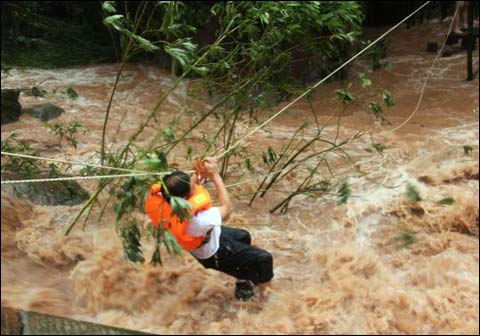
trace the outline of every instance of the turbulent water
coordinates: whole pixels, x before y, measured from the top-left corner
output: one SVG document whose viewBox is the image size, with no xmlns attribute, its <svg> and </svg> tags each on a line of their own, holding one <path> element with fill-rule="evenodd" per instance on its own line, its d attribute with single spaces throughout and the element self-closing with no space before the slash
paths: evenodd
<svg viewBox="0 0 480 336">
<path fill-rule="evenodd" d="M 253 243 L 270 251 L 274 257 L 274 279 L 267 297 L 241 303 L 233 298 L 234 278 L 204 269 L 188 254 L 178 257 L 163 255 L 164 266 L 132 265 L 124 260 L 120 240 L 114 232 L 114 214 L 110 209 L 99 223 L 93 214 L 82 232 L 81 225 L 65 238 L 63 229 L 81 206 L 40 206 L 2 192 L 2 238 L 1 281 L 2 305 L 163 334 L 479 334 L 479 316 L 478 115 L 478 79 L 466 82 L 466 53 L 462 52 L 437 61 L 433 67 L 419 109 L 408 122 L 393 132 L 389 131 L 405 122 L 416 108 L 424 82 L 435 55 L 425 51 L 427 41 L 441 41 L 448 23 L 431 23 L 411 30 L 403 28 L 394 32 L 389 39 L 390 67 L 371 72 L 367 59 L 361 59 L 350 68 L 351 78 L 362 71 L 370 77 L 375 90 L 388 89 L 395 98 L 395 106 L 384 114 L 393 125 L 380 125 L 358 107 L 351 108 L 341 119 L 338 137 L 342 141 L 361 129 L 367 134 L 344 147 L 354 163 L 342 157 L 330 156 L 333 184 L 348 180 L 353 192 L 346 205 L 338 205 L 336 191 L 322 197 L 299 195 L 293 199 L 286 215 L 273 215 L 268 211 L 302 181 L 302 174 L 291 174 L 270 192 L 249 206 L 247 193 L 255 190 L 259 181 L 234 164 L 227 183 L 237 210 L 227 225 L 244 228 L 252 232 Z M 117 69 L 115 64 L 71 69 L 29 70 L 14 69 L 2 73 L 2 88 L 41 86 L 50 93 L 44 99 L 21 94 L 20 99 L 23 108 L 48 101 L 63 107 L 67 112 L 54 122 L 67 123 L 79 119 L 89 131 L 79 135 L 78 149 L 66 145 L 61 152 L 54 136 L 48 133 L 41 122 L 23 114 L 18 122 L 2 126 L 2 140 L 14 131 L 19 133 L 18 140 L 29 143 L 44 156 L 94 163 L 101 138 L 104 115 Z M 110 137 L 123 119 L 114 147 L 125 143 L 173 80 L 154 65 L 128 65 L 113 103 L 108 133 Z M 267 130 L 258 131 L 245 142 L 248 151 L 260 153 L 270 145 L 279 150 L 305 119 L 313 124 L 304 132 L 307 139 L 316 131 L 309 103 L 302 100 L 273 121 Z M 187 100 L 188 83 L 182 83 L 161 108 L 156 122 L 150 124 L 140 139 L 147 143 L 189 104 L 198 113 L 208 107 L 197 99 Z M 324 137 L 332 142 L 336 136 L 339 111 L 334 91 L 340 87 L 339 82 L 319 86 L 312 99 L 318 122 L 325 126 Z M 216 131 L 219 122 L 213 118 L 204 122 L 194 136 Z M 406 187 L 409 182 L 418 190 L 423 200 L 412 204 L 406 198 Z M 179 147 L 173 161 L 180 168 L 191 169 Z M 254 163 L 257 177 L 265 174 L 267 170 L 261 159 Z M 77 100 L 70 99 L 63 93 L 70 86 L 80 95 Z M 152 242 L 144 238 L 145 254 L 148 260 L 153 250 Z M 282 106 L 258 113 L 262 121 Z M 254 127 L 242 121 L 237 136 Z M 377 154 L 371 143 L 382 143 L 386 150 Z M 448 197 L 455 199 L 451 206 L 438 202 Z M 478 69 L 478 52 L 474 53 L 474 69 Z M 91 191 L 94 183 L 79 182 Z M 473 150 L 467 154 L 463 146 L 470 146 Z"/>
</svg>

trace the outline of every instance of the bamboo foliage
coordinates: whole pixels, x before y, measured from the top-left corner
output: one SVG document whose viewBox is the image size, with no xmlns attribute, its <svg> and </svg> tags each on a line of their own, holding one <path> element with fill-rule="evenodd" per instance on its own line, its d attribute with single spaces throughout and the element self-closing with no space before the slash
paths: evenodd
<svg viewBox="0 0 480 336">
<path fill-rule="evenodd" d="M 117 167 L 142 169 L 157 172 L 168 172 L 170 157 L 178 147 L 187 148 L 186 157 L 194 155 L 200 158 L 226 150 L 241 137 L 239 125 L 258 123 L 255 108 L 267 106 L 272 98 L 285 99 L 303 85 L 290 76 L 292 64 L 304 50 L 311 50 L 326 57 L 317 58 L 323 68 L 332 59 L 340 59 L 338 50 L 354 45 L 362 17 L 357 15 L 359 6 L 352 2 L 279 2 L 234 2 L 216 3 L 211 8 L 211 13 L 218 23 L 216 38 L 212 43 L 199 47 L 188 35 L 197 30 L 184 19 L 188 16 L 188 6 L 181 2 L 140 2 L 133 7 L 125 2 L 123 10 L 119 2 L 103 2 L 104 22 L 114 35 L 120 38 L 120 63 L 105 115 L 100 152 L 101 163 Z M 171 60 L 174 84 L 164 92 L 125 144 L 114 150 L 112 146 L 106 151 L 106 131 L 115 94 L 125 66 L 135 55 L 163 51 Z M 329 167 L 327 153 L 343 153 L 343 148 L 363 134 L 359 133 L 340 141 L 338 129 L 334 140 L 325 139 L 322 132 L 326 125 L 320 125 L 309 97 L 317 130 L 313 137 L 305 139 L 306 124 L 300 126 L 288 142 L 278 153 L 270 147 L 265 150 L 265 161 L 268 166 L 268 173 L 251 199 L 250 205 L 258 195 L 262 197 L 286 176 L 295 171 L 307 171 L 305 178 L 290 194 L 270 211 L 285 213 L 291 201 L 296 195 L 326 193 L 332 188 L 327 177 L 318 178 L 323 168 Z M 70 232 L 79 218 L 84 214 L 88 217 L 103 190 L 107 190 L 109 195 L 102 207 L 101 215 L 109 204 L 113 205 L 117 221 L 117 230 L 123 241 L 126 258 L 136 262 L 144 262 L 139 238 L 142 234 L 132 210 L 142 209 L 146 191 L 155 178 L 132 178 L 120 184 L 113 184 L 111 180 L 101 180 L 92 196 L 69 225 L 66 232 Z M 191 112 L 186 105 L 182 112 L 163 124 L 147 146 L 139 144 L 138 139 L 153 119 L 159 125 L 157 114 L 167 99 L 186 78 L 209 91 L 222 95 L 207 110 Z M 155 244 L 151 263 L 161 264 L 161 245 L 178 254 L 180 249 L 174 238 L 161 226 L 151 231 Z M 239 147 L 221 159 L 221 175 L 226 178 L 233 162 L 244 162 L 250 172 L 255 171 L 251 153 L 244 147 Z M 200 139 L 192 135 L 208 118 L 217 118 L 220 124 L 216 132 Z M 171 197 L 173 211 L 182 221 L 190 218 L 186 200 Z M 203 153 L 193 153 L 192 141 L 202 142 Z M 354 96 L 346 91 L 342 93 L 346 104 L 354 101 Z M 315 33 L 316 37 L 304 33 L 305 25 Z M 118 125 L 114 138 L 121 129 Z M 363 84 L 369 79 L 363 78 Z"/>
</svg>

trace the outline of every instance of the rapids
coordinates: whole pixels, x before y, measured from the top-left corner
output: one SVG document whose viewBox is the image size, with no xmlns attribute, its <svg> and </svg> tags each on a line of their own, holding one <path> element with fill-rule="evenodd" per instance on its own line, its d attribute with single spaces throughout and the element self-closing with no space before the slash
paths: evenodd
<svg viewBox="0 0 480 336">
<path fill-rule="evenodd" d="M 393 125 L 378 125 L 363 111 L 354 106 L 341 119 L 340 139 L 346 138 L 358 130 L 372 131 L 373 136 L 364 136 L 345 147 L 355 165 L 344 158 L 332 157 L 333 182 L 348 178 L 353 194 L 346 205 L 337 205 L 336 192 L 320 197 L 299 194 L 291 203 L 287 215 L 274 215 L 267 211 L 302 181 L 301 176 L 291 174 L 263 198 L 259 198 L 249 207 L 250 196 L 241 195 L 255 190 L 258 182 L 234 165 L 226 185 L 244 183 L 229 187 L 237 210 L 226 225 L 244 228 L 252 233 L 253 243 L 270 251 L 274 258 L 274 278 L 267 298 L 241 302 L 233 298 L 234 278 L 204 268 L 185 252 L 182 257 L 169 256 L 163 249 L 163 266 L 133 265 L 124 260 L 120 241 L 114 230 L 114 212 L 109 208 L 100 222 L 96 222 L 97 208 L 82 231 L 80 224 L 68 237 L 62 236 L 63 228 L 82 206 L 39 206 L 2 192 L 2 216 L 1 283 L 2 305 L 161 334 L 479 334 L 479 232 L 478 228 L 479 166 L 478 79 L 466 82 L 466 52 L 437 60 L 432 70 L 420 108 L 409 122 L 394 132 L 387 131 L 408 119 L 417 104 L 423 82 L 436 54 L 425 52 L 427 42 L 442 39 L 449 23 L 433 22 L 407 30 L 404 26 L 389 36 L 389 58 L 392 66 L 371 72 L 367 58 L 359 59 L 350 69 L 351 79 L 362 71 L 369 76 L 375 89 L 388 89 L 395 99 L 395 106 L 384 114 Z M 23 114 L 18 122 L 2 126 L 2 140 L 14 131 L 19 133 L 18 140 L 29 143 L 45 157 L 93 162 L 99 149 L 104 115 L 118 66 L 108 64 L 67 69 L 12 69 L 1 74 L 3 88 L 40 86 L 50 92 L 48 97 L 19 96 L 23 108 L 48 101 L 60 106 L 67 112 L 53 122 L 67 123 L 78 119 L 89 131 L 79 135 L 78 149 L 68 146 L 60 150 L 41 122 Z M 172 78 L 153 64 L 130 64 L 126 68 L 113 104 L 108 133 L 111 137 L 121 121 L 120 132 L 113 145 L 125 143 L 159 97 L 173 82 Z M 304 133 L 307 138 L 316 131 L 308 101 L 302 100 L 272 122 L 266 130 L 257 131 L 245 144 L 248 151 L 259 153 L 269 145 L 279 150 L 305 119 L 313 123 Z M 139 140 L 147 142 L 187 105 L 197 111 L 205 110 L 207 104 L 196 98 L 187 100 L 188 82 L 183 82 L 161 108 L 156 123 L 151 122 Z M 331 141 L 336 135 L 337 102 L 334 91 L 340 87 L 340 83 L 328 83 L 315 90 L 312 100 L 320 125 L 329 122 L 323 133 Z M 406 199 L 406 183 L 412 183 L 424 200 L 413 206 Z M 184 157 L 185 148 L 178 147 L 172 164 L 190 170 L 190 164 Z M 219 122 L 212 118 L 202 124 L 196 134 L 216 131 Z M 400 239 L 402 232 L 410 232 L 415 241 L 405 246 Z M 63 92 L 70 86 L 80 95 L 77 100 L 68 99 Z M 286 103 L 259 113 L 259 119 L 264 120 Z M 153 250 L 153 242 L 143 239 L 147 261 Z M 372 149 L 372 142 L 384 144 L 386 148 L 381 154 Z M 257 175 L 265 174 L 266 169 L 261 162 L 254 163 Z M 446 197 L 454 197 L 454 205 L 442 205 L 438 202 Z M 240 124 L 239 135 L 252 127 L 245 123 Z M 81 181 L 82 186 L 91 191 L 95 183 Z M 474 70 L 479 67 L 478 50 L 474 54 Z M 472 146 L 472 153 L 466 155 L 462 146 Z M 147 226 L 147 216 L 139 215 Z"/>
</svg>

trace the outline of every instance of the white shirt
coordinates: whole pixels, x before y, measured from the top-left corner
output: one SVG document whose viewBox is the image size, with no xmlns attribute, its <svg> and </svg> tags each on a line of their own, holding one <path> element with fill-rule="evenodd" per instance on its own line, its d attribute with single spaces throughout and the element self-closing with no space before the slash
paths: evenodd
<svg viewBox="0 0 480 336">
<path fill-rule="evenodd" d="M 219 208 L 217 207 L 213 207 L 209 209 L 198 213 L 190 219 L 190 221 L 186 229 L 187 234 L 194 237 L 205 236 L 209 230 L 212 230 L 209 242 L 196 249 L 191 251 L 192 254 L 199 259 L 207 259 L 216 253 L 219 247 L 219 242 L 221 230 L 222 220 Z"/>
</svg>

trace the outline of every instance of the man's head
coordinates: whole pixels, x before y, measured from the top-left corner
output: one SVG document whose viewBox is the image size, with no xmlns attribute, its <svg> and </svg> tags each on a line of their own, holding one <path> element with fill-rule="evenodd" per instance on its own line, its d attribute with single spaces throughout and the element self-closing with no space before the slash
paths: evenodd
<svg viewBox="0 0 480 336">
<path fill-rule="evenodd" d="M 187 198 L 193 193 L 195 187 L 192 180 L 189 175 L 184 172 L 180 171 L 175 171 L 168 175 L 164 176 L 163 181 L 168 190 L 168 194 L 164 189 L 162 192 L 165 198 L 169 201 L 169 198 L 173 196 Z"/>
</svg>

